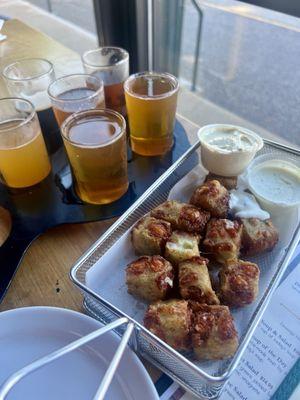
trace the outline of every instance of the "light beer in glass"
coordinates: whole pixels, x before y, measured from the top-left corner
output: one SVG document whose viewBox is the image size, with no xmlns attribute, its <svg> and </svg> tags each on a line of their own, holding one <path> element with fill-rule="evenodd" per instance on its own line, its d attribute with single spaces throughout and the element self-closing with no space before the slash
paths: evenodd
<svg viewBox="0 0 300 400">
<path fill-rule="evenodd" d="M 64 143 L 71 167 L 75 189 L 77 194 L 84 202 L 96 204 L 103 204 L 110 203 L 120 198 L 128 190 L 127 165 L 126 130 L 126 124 L 124 118 L 116 112 L 106 109 L 94 110 L 80 112 L 72 115 L 64 121 L 61 127 L 61 131 Z"/>
<path fill-rule="evenodd" d="M 19 98 L 5 98 L 0 100 L 0 181 L 9 187 L 14 188 L 23 188 L 32 186 L 42 181 L 50 172 L 51 168 L 43 136 L 40 127 L 38 119 L 33 106 L 29 101 Z"/>
<path fill-rule="evenodd" d="M 173 132 L 174 128 L 179 84 L 176 78 L 170 74 L 164 73 L 144 72 L 132 75 L 126 81 L 124 85 L 130 132 L 130 137 L 132 150 L 138 154 L 148 156 L 162 155 L 172 148 L 173 142 Z"/>
</svg>

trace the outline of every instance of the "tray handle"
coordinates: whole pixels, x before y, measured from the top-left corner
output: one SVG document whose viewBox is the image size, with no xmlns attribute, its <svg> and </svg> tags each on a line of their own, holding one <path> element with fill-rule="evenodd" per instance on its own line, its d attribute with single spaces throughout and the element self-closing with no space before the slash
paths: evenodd
<svg viewBox="0 0 300 400">
<path fill-rule="evenodd" d="M 5 381 L 0 388 L 0 400 L 4 400 L 12 388 L 22 379 L 26 376 L 68 353 L 76 349 L 102 335 L 107 332 L 112 330 L 126 323 L 127 326 L 119 345 L 109 365 L 97 391 L 93 399 L 94 400 L 103 400 L 122 357 L 135 325 L 126 318 L 120 318 L 115 321 L 82 337 L 55 351 L 29 364 L 11 375 Z"/>
</svg>

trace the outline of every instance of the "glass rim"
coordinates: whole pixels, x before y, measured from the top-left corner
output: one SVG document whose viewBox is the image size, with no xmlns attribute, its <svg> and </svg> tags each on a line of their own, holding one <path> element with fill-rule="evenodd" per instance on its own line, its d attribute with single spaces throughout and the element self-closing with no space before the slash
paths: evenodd
<svg viewBox="0 0 300 400">
<path fill-rule="evenodd" d="M 74 74 L 70 74 L 62 76 L 51 82 L 49 86 L 48 85 L 47 93 L 51 101 L 55 102 L 56 103 L 75 103 L 83 101 L 81 100 L 93 99 L 93 98 L 98 96 L 100 92 L 104 90 L 104 81 L 95 76 L 90 74 L 84 73 L 76 73 Z M 87 77 L 90 79 L 94 79 L 99 85 L 99 87 L 94 93 L 87 96 L 82 97 L 78 99 L 60 99 L 52 94 L 51 95 L 51 90 L 55 85 L 64 80 L 68 78 L 72 78 L 74 77 Z"/>
<path fill-rule="evenodd" d="M 54 71 L 54 67 L 52 63 L 48 60 L 43 58 L 39 58 L 35 57 L 36 58 L 25 58 L 16 60 L 13 62 L 5 66 L 2 72 L 3 77 L 7 80 L 19 82 L 33 80 L 42 78 L 42 77 L 52 73 Z M 24 62 L 25 61 L 41 61 L 47 64 L 48 64 L 49 69 L 47 71 L 39 73 L 39 74 L 24 78 L 13 78 L 8 76 L 7 74 L 7 70 L 16 64 Z"/>
<path fill-rule="evenodd" d="M 17 97 L 6 97 L 1 99 L 0 100 L 0 108 L 1 106 L 1 102 L 13 100 L 14 101 L 20 101 L 24 103 L 27 103 L 31 108 L 30 112 L 27 117 L 18 124 L 15 126 L 8 128 L 2 129 L 1 126 L 2 123 L 0 123 L 0 134 L 9 131 L 14 130 L 17 128 L 19 128 L 25 125 L 29 122 L 35 117 L 36 113 L 34 105 L 29 101 L 29 100 Z"/>
<path fill-rule="evenodd" d="M 126 122 L 124 117 L 119 113 L 113 110 L 106 108 L 98 108 L 100 109 L 85 110 L 77 112 L 72 114 L 67 118 L 65 119 L 60 128 L 62 137 L 66 140 L 73 145 L 77 147 L 95 149 L 103 147 L 110 145 L 119 139 L 122 135 L 126 134 Z M 102 116 L 106 114 L 104 113 L 116 116 L 120 120 L 121 129 L 120 133 L 109 141 L 103 144 L 98 144 L 92 145 L 79 143 L 70 139 L 66 133 L 66 130 L 70 128 L 72 122 L 80 120 L 84 117 L 89 116 L 98 115 Z"/>
<path fill-rule="evenodd" d="M 166 72 L 144 71 L 143 72 L 139 72 L 131 75 L 125 80 L 124 85 L 124 91 L 130 95 L 131 95 L 137 98 L 145 99 L 150 100 L 154 100 L 160 98 L 165 98 L 170 96 L 175 93 L 179 90 L 179 82 L 177 78 L 173 75 L 167 72 Z M 149 96 L 150 95 L 143 95 L 135 93 L 134 91 L 129 88 L 129 83 L 139 77 L 146 76 L 148 75 L 159 76 L 167 78 L 172 81 L 175 85 L 174 88 L 167 92 L 166 93 Z"/>
<path fill-rule="evenodd" d="M 129 55 L 128 51 L 123 48 L 115 46 L 102 46 L 95 49 L 92 49 L 84 52 L 81 57 L 83 65 L 97 69 L 97 68 L 106 69 L 110 69 L 115 68 L 121 65 L 129 60 Z M 108 49 L 121 50 L 122 53 L 124 53 L 125 57 L 114 64 L 112 65 L 104 65 L 94 64 L 86 60 L 86 57 L 93 53 L 98 53 L 98 52 L 103 49 Z"/>
</svg>

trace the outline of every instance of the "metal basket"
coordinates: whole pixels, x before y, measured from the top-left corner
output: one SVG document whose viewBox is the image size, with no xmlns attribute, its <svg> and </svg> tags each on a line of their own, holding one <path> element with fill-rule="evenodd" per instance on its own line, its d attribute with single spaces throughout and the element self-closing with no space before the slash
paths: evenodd
<svg viewBox="0 0 300 400">
<path fill-rule="evenodd" d="M 71 279 L 83 292 L 85 297 L 84 304 L 88 312 L 94 317 L 107 324 L 121 317 L 126 317 L 135 324 L 135 333 L 132 337 L 130 344 L 133 350 L 169 375 L 182 386 L 199 398 L 208 399 L 213 399 L 219 396 L 223 386 L 237 366 L 252 335 L 259 322 L 266 307 L 287 265 L 300 238 L 300 223 L 298 226 L 267 287 L 243 335 L 240 339 L 240 345 L 234 357 L 230 360 L 221 361 L 217 373 L 210 374 L 176 351 L 155 336 L 136 321 L 86 286 L 85 276 L 87 272 L 103 255 L 136 221 L 153 208 L 166 200 L 171 189 L 188 172 L 195 166 L 197 150 L 200 146 L 200 142 L 197 142 L 180 158 L 142 195 L 75 264 L 71 271 Z M 292 154 L 295 158 L 300 160 L 300 154 L 298 150 L 265 139 L 265 146 L 258 154 L 277 152 L 276 153 Z"/>
</svg>

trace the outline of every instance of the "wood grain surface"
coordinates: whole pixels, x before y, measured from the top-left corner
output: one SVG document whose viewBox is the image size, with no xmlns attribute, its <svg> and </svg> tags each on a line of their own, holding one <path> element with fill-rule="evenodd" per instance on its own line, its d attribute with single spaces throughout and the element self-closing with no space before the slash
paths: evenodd
<svg viewBox="0 0 300 400">
<path fill-rule="evenodd" d="M 114 219 L 94 223 L 63 225 L 50 230 L 41 236 L 30 246 L 23 259 L 8 291 L 0 306 L 0 311 L 21 307 L 32 306 L 50 306 L 61 307 L 83 312 L 82 299 L 82 293 L 74 286 L 69 277 L 70 269 L 75 262 L 108 228 L 115 221 Z M 16 59 L 30 57 L 40 57 L 48 59 L 53 62 L 56 76 L 83 71 L 79 55 L 40 32 L 33 29 L 18 20 L 5 21 L 3 32 L 9 38 L 0 44 L 0 70 L 6 65 Z M 10 217 L 7 211 L 0 207 L 0 246 L 5 241 L 10 229 Z M 191 143 L 195 142 L 198 126 L 179 116 L 180 121 L 188 134 Z M 157 380 L 161 372 L 147 361 L 142 360 L 153 381 Z M 7 96 L 5 84 L 0 77 L 0 97 Z M 0 260 L 0 268 L 5 268 L 5 260 Z"/>
<path fill-rule="evenodd" d="M 0 311 L 20 307 L 38 305 L 44 305 L 62 307 L 82 311 L 82 296 L 80 292 L 71 282 L 69 276 L 70 269 L 74 263 L 93 243 L 102 234 L 107 230 L 114 220 L 109 220 L 93 223 L 65 225 L 50 230 L 38 238 L 30 247 L 25 255 L 10 287 L 0 307 Z M 0 42 L 1 66 L 17 58 L 28 57 L 43 57 L 53 61 L 55 70 L 62 74 L 65 70 L 67 74 L 76 65 L 80 69 L 80 59 L 78 55 L 45 35 L 31 28 L 17 20 L 11 20 L 5 23 L 4 33 L 9 37 L 4 46 Z M 0 209 L 0 245 L 4 240 L 5 236 L 9 230 L 9 217 L 5 211 Z M 180 116 L 180 121 L 186 129 L 191 143 L 195 141 L 198 127 Z M 5 260 L 0 260 L 0 267 L 5 269 Z M 3 83 L 0 89 L 1 97 L 3 97 Z"/>
<path fill-rule="evenodd" d="M 53 63 L 55 71 L 56 77 L 70 73 L 83 72 L 83 69 L 80 56 L 76 53 L 57 42 L 48 36 L 32 28 L 18 20 L 13 19 L 5 22 L 1 32 L 7 36 L 6 40 L 0 42 L 0 71 L 2 71 L 5 66 L 18 59 L 27 58 L 43 58 L 47 59 Z M 8 93 L 3 79 L 0 75 L 0 97 L 6 97 Z"/>
</svg>

